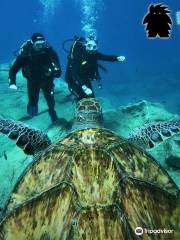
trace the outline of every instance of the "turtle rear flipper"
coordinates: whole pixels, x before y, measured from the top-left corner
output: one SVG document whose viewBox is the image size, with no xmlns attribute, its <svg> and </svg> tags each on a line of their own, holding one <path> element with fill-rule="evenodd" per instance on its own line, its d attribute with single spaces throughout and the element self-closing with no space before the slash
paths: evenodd
<svg viewBox="0 0 180 240">
<path fill-rule="evenodd" d="M 16 141 L 16 145 L 21 148 L 22 148 L 25 153 L 29 155 L 32 155 L 48 147 L 51 143 L 51 142 L 47 135 L 41 131 L 33 128 L 21 122 L 8 119 L 0 119 L 0 132 L 6 135 L 11 139 Z"/>
</svg>

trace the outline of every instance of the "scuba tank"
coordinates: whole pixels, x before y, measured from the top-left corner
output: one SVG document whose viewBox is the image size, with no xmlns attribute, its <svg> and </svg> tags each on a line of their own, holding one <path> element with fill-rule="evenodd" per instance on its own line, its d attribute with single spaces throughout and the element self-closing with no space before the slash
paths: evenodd
<svg viewBox="0 0 180 240">
<path fill-rule="evenodd" d="M 65 40 L 66 41 L 63 41 L 62 45 L 62 49 L 65 51 L 63 52 L 70 53 L 71 49 L 68 50 L 65 45 L 70 42 L 78 43 L 76 42 L 81 43 L 82 43 L 82 46 L 85 42 L 85 38 L 81 37 L 79 37 L 75 35 L 74 38 Z"/>
<path fill-rule="evenodd" d="M 26 51 L 27 51 L 28 48 L 32 45 L 31 40 L 28 40 L 24 42 L 20 47 L 20 48 L 15 51 L 14 52 L 14 56 L 17 57 Z"/>
</svg>

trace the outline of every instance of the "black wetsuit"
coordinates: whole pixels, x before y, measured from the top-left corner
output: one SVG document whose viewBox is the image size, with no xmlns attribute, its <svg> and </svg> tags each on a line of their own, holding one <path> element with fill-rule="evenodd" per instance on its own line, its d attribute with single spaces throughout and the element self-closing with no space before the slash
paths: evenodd
<svg viewBox="0 0 180 240">
<path fill-rule="evenodd" d="M 88 97 L 85 93 L 82 88 L 83 85 L 85 85 L 93 91 L 91 81 L 95 79 L 98 80 L 100 77 L 98 67 L 98 60 L 108 61 L 115 62 L 113 61 L 118 61 L 117 56 L 112 56 L 103 54 L 97 51 L 93 53 L 88 53 L 82 43 L 78 41 L 76 42 L 75 42 L 71 49 L 70 54 L 68 57 L 68 62 L 66 70 L 66 75 L 65 79 L 68 84 L 69 89 L 73 95 L 75 95 L 78 100 Z M 93 94 L 89 97 L 94 97 L 94 93 L 91 93 Z"/>
<path fill-rule="evenodd" d="M 16 84 L 16 75 L 19 70 L 22 69 L 23 76 L 27 79 L 27 83 L 28 93 L 29 102 L 27 108 L 28 113 L 30 113 L 28 109 L 32 106 L 38 106 L 39 94 L 41 88 L 48 105 L 50 115 L 52 119 L 56 117 L 56 113 L 54 109 L 55 106 L 55 102 L 53 94 L 53 86 L 54 86 L 53 82 L 54 78 L 61 76 L 61 69 L 59 60 L 58 56 L 52 47 L 47 47 L 42 49 L 38 51 L 34 50 L 32 45 L 28 40 L 22 49 L 9 71 L 10 84 Z M 51 69 L 51 72 L 48 70 Z M 53 69 L 57 68 L 57 70 Z"/>
</svg>

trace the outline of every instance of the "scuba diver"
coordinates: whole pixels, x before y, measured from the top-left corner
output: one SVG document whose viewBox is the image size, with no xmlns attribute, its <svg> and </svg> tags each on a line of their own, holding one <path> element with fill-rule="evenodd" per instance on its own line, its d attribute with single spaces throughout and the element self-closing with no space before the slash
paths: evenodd
<svg viewBox="0 0 180 240">
<path fill-rule="evenodd" d="M 39 33 L 34 33 L 31 38 L 24 43 L 21 47 L 15 61 L 11 67 L 9 71 L 9 88 L 17 90 L 16 81 L 16 74 L 21 68 L 23 76 L 27 79 L 27 83 L 28 97 L 29 101 L 27 107 L 27 112 L 32 118 L 38 114 L 38 106 L 39 94 L 41 88 L 49 109 L 49 114 L 53 123 L 57 121 L 58 117 L 54 108 L 55 107 L 54 92 L 54 84 L 53 82 L 54 78 L 59 78 L 61 75 L 61 68 L 58 56 L 51 46 L 49 46 L 43 34 Z"/>
<path fill-rule="evenodd" d="M 113 62 L 118 61 L 124 61 L 126 57 L 122 56 L 112 56 L 103 54 L 98 51 L 98 42 L 94 36 L 91 35 L 86 38 L 80 37 L 81 38 L 75 37 L 73 45 L 72 45 L 69 53 L 67 66 L 66 71 L 65 80 L 68 84 L 69 91 L 76 97 L 77 101 L 81 100 L 83 98 L 90 97 L 94 97 L 94 93 L 92 87 L 91 80 L 95 80 L 99 83 L 97 87 L 102 88 L 100 81 L 101 78 L 99 72 L 99 68 L 105 71 L 107 70 L 97 62 L 98 60 L 109 61 Z M 72 39 L 63 42 L 71 41 Z M 65 48 L 63 49 L 67 52 Z"/>
</svg>

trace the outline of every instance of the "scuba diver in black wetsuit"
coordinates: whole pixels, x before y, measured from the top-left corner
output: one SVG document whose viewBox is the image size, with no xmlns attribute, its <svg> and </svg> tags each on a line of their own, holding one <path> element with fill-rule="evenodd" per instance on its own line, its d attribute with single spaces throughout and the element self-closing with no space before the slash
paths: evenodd
<svg viewBox="0 0 180 240">
<path fill-rule="evenodd" d="M 23 76 L 27 79 L 27 83 L 28 95 L 29 101 L 27 107 L 27 113 L 32 117 L 38 115 L 38 106 L 39 94 L 41 88 L 45 97 L 49 110 L 49 114 L 51 118 L 52 122 L 56 122 L 58 119 L 56 112 L 54 108 L 55 107 L 54 92 L 53 90 L 54 86 L 53 82 L 54 78 L 59 78 L 61 75 L 61 69 L 59 60 L 58 56 L 51 46 L 48 45 L 44 36 L 40 33 L 34 33 L 29 41 L 28 40 L 23 44 L 15 61 L 11 67 L 9 73 L 9 88 L 13 89 L 17 89 L 16 84 L 16 74 L 21 68 Z"/>
<path fill-rule="evenodd" d="M 91 81 L 94 80 L 100 81 L 99 67 L 105 69 L 98 62 L 98 60 L 109 61 L 113 62 L 118 61 L 124 61 L 126 57 L 122 56 L 112 56 L 103 54 L 98 51 L 98 41 L 92 36 L 86 38 L 76 38 L 71 48 L 68 58 L 68 62 L 66 70 L 66 74 L 65 79 L 68 84 L 69 91 L 75 96 L 77 100 L 88 97 L 94 97 L 94 93 L 92 87 Z M 99 89 L 101 86 L 99 83 Z"/>
</svg>

